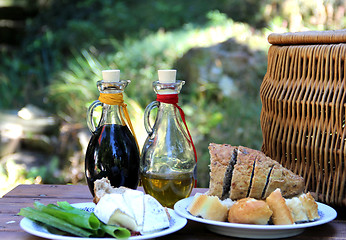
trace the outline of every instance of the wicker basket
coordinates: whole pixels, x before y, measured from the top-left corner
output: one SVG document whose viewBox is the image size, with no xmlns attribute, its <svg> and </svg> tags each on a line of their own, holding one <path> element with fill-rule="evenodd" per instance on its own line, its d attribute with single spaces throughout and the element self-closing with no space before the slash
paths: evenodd
<svg viewBox="0 0 346 240">
<path fill-rule="evenodd" d="M 345 165 L 346 151 L 346 35 L 346 30 L 338 31 L 309 32 L 278 34 L 271 34 L 267 40 L 272 44 L 268 52 L 268 67 L 260 91 L 262 103 L 261 124 L 263 139 L 262 151 L 266 154 L 294 172 L 304 177 L 306 182 L 305 191 L 313 192 L 318 201 L 337 206 L 346 206 L 346 192 L 345 188 L 346 170 Z"/>
</svg>

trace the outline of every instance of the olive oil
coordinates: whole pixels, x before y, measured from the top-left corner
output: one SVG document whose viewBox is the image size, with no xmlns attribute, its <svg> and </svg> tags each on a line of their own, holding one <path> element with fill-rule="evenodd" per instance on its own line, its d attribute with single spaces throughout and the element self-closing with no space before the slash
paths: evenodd
<svg viewBox="0 0 346 240">
<path fill-rule="evenodd" d="M 145 174 L 141 176 L 141 179 L 146 193 L 149 194 L 158 200 L 162 205 L 166 207 L 173 208 L 174 204 L 181 199 L 189 197 L 191 192 L 194 185 L 194 179 L 190 173 L 179 173 L 175 174 L 168 174 L 170 175 L 162 174 Z"/>
</svg>

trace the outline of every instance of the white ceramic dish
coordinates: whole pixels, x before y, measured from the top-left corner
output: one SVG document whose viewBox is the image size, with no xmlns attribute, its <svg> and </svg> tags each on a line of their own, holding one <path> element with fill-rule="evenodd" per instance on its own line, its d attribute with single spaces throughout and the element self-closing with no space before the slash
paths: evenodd
<svg viewBox="0 0 346 240">
<path fill-rule="evenodd" d="M 80 240 L 84 239 L 103 240 L 113 240 L 116 238 L 87 238 L 67 236 L 58 235 L 50 233 L 48 230 L 35 222 L 27 218 L 23 218 L 20 223 L 21 228 L 25 231 L 33 235 L 38 236 L 44 238 L 58 240 Z M 139 236 L 135 236 L 128 238 L 131 240 L 139 240 L 150 239 L 170 234 L 179 230 L 185 226 L 187 222 L 186 218 L 182 217 L 175 213 L 175 211 L 171 209 L 168 209 L 171 216 L 170 227 L 161 231 L 153 233 L 143 235 Z M 89 203 L 85 203 L 71 204 L 75 207 L 89 211 L 93 211 L 95 204 L 90 202 Z"/>
<path fill-rule="evenodd" d="M 320 217 L 320 219 L 313 222 L 309 222 L 305 223 L 290 225 L 262 225 L 240 224 L 235 223 L 221 222 L 210 220 L 203 219 L 192 215 L 187 211 L 187 208 L 192 201 L 193 197 L 188 197 L 190 198 L 183 199 L 179 201 L 175 204 L 174 209 L 179 215 L 188 219 L 205 224 L 206 227 L 211 231 L 223 235 L 236 237 L 245 238 L 268 239 L 289 237 L 297 235 L 303 232 L 305 228 L 316 226 L 327 223 L 333 220 L 337 215 L 336 211 L 332 208 L 322 203 L 318 203 L 318 210 Z"/>
</svg>

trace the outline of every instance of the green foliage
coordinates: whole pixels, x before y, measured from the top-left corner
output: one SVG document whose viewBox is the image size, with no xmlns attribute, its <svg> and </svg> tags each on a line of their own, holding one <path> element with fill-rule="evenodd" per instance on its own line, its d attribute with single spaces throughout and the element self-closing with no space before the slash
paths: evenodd
<svg viewBox="0 0 346 240">
<path fill-rule="evenodd" d="M 126 90 L 125 100 L 129 105 L 129 111 L 141 139 L 147 137 L 139 130 L 143 128 L 142 117 L 144 107 L 155 98 L 150 84 L 157 79 L 156 69 L 173 68 L 177 60 L 193 47 L 206 47 L 226 40 L 231 37 L 248 46 L 260 57 L 268 48 L 265 36 L 269 33 L 287 31 L 293 26 L 290 20 L 292 15 L 301 16 L 301 28 L 308 26 L 310 29 L 345 28 L 345 16 L 327 16 L 324 22 L 318 18 L 318 9 L 323 10 L 324 1 L 228 0 L 213 1 L 205 0 L 180 0 L 172 1 L 150 0 L 146 1 L 134 0 L 51 0 L 42 5 L 38 15 L 26 22 L 26 36 L 18 49 L 10 50 L 2 49 L 0 61 L 0 93 L 1 97 L 0 108 L 19 108 L 29 103 L 36 105 L 50 111 L 66 121 L 85 124 L 86 109 L 97 97 L 96 81 L 101 80 L 101 69 L 120 69 L 122 73 L 121 78 L 133 81 Z M 196 81 L 183 88 L 181 103 L 186 114 L 188 123 L 197 147 L 199 159 L 199 186 L 207 186 L 209 155 L 207 148 L 210 142 L 236 144 L 259 149 L 262 141 L 259 120 L 261 105 L 257 91 L 266 69 L 266 62 L 260 59 L 252 69 L 255 74 L 243 76 L 242 87 L 250 90 L 249 97 L 240 96 L 237 100 L 222 95 L 221 90 L 215 83 Z M 46 182 L 62 181 L 58 178 L 48 179 L 55 174 L 52 169 L 58 166 L 54 165 L 33 169 L 29 174 L 31 178 L 41 174 Z M 328 1 L 335 10 L 342 5 L 336 0 Z M 286 7 L 293 2 L 295 7 Z"/>
<path fill-rule="evenodd" d="M 59 158 L 55 156 L 53 156 L 48 162 L 47 160 L 47 165 L 43 166 L 35 167 L 30 168 L 27 172 L 26 175 L 28 179 L 35 179 L 39 182 L 43 182 L 49 184 L 60 184 L 64 182 L 63 176 L 61 174 L 59 168 Z"/>
<path fill-rule="evenodd" d="M 68 70 L 62 71 L 55 75 L 52 83 L 49 87 L 49 92 L 48 97 L 51 104 L 55 106 L 55 111 L 59 116 L 67 121 L 79 122 L 82 119 L 86 119 L 86 107 L 95 99 L 98 92 L 96 86 L 96 82 L 102 78 L 100 74 L 100 69 L 105 69 L 105 65 L 103 65 L 93 56 L 85 50 L 80 53 L 73 51 L 74 59 L 68 62 Z"/>
</svg>

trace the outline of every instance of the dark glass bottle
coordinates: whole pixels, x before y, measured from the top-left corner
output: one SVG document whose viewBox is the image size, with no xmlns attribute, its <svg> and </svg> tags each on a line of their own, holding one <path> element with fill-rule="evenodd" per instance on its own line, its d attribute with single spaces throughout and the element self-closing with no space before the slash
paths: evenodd
<svg viewBox="0 0 346 240">
<path fill-rule="evenodd" d="M 126 109 L 126 105 L 123 104 L 122 93 L 130 81 L 119 81 L 119 72 L 115 70 L 103 71 L 104 80 L 97 83 L 98 88 L 102 97 L 106 97 L 104 103 L 98 100 L 94 101 L 89 108 L 87 118 L 88 127 L 92 134 L 86 153 L 85 164 L 85 174 L 90 191 L 94 196 L 94 181 L 103 177 L 107 177 L 113 187 L 125 186 L 133 189 L 137 188 L 139 180 L 139 149 L 135 137 L 126 124 L 131 125 Z M 95 108 L 102 105 L 102 112 L 100 120 L 96 128 L 93 118 Z M 107 99 L 111 99 L 109 103 Z"/>
</svg>

